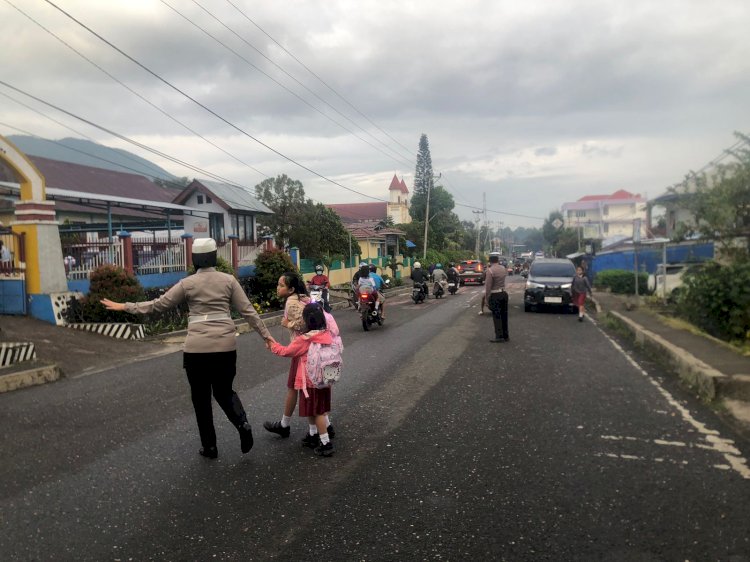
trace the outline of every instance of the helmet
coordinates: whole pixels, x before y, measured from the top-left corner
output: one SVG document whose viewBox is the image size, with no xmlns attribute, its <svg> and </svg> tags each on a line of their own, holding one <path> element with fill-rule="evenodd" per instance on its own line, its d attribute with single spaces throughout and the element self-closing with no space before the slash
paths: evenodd
<svg viewBox="0 0 750 562">
<path fill-rule="evenodd" d="M 215 240 L 212 238 L 198 238 L 194 240 L 192 248 L 192 260 L 196 269 L 207 267 L 215 267 L 217 262 L 217 246 Z"/>
<path fill-rule="evenodd" d="M 367 262 L 362 261 L 359 265 L 359 268 L 365 267 L 369 267 L 369 264 Z"/>
<path fill-rule="evenodd" d="M 442 267 L 443 267 L 441 263 L 437 263 L 435 266 L 436 269 L 442 269 Z"/>
<path fill-rule="evenodd" d="M 375 264 L 370 264 L 369 267 L 370 272 L 375 273 L 377 270 L 377 268 Z"/>
<path fill-rule="evenodd" d="M 315 269 L 316 273 L 322 274 L 324 269 L 322 265 L 319 264 L 315 266 Z"/>
<path fill-rule="evenodd" d="M 417 261 L 417 262 L 414 263 L 413 266 L 415 269 L 420 269 L 421 267 L 421 263 Z"/>
<path fill-rule="evenodd" d="M 450 262 L 449 265 L 450 269 L 451 268 L 455 267 L 455 263 L 454 262 Z"/>
</svg>

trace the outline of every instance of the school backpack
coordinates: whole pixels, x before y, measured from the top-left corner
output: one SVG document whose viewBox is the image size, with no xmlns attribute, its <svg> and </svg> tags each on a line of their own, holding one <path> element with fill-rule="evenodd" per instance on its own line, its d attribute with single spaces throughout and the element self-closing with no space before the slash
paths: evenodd
<svg viewBox="0 0 750 562">
<path fill-rule="evenodd" d="M 311 343 L 308 351 L 307 370 L 307 375 L 313 386 L 318 389 L 327 387 L 340 380 L 343 362 L 342 357 L 343 347 L 343 343 L 339 334 L 337 325 L 329 313 L 324 313 L 326 317 L 328 327 L 332 337 L 332 344 L 322 344 L 315 342 Z"/>
</svg>

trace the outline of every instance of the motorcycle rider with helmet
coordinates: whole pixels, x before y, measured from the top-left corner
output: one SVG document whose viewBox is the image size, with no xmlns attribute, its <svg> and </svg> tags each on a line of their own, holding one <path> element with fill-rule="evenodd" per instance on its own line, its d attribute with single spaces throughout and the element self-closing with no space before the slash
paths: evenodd
<svg viewBox="0 0 750 562">
<path fill-rule="evenodd" d="M 447 276 L 445 272 L 441 263 L 437 263 L 432 273 L 435 286 L 433 289 L 433 293 L 437 294 L 437 285 L 439 285 L 442 289 L 444 293 L 447 289 Z"/>
<path fill-rule="evenodd" d="M 447 272 L 448 283 L 455 283 L 457 289 L 460 284 L 460 275 L 458 271 L 455 266 L 455 262 L 449 262 L 449 268 Z"/>
<path fill-rule="evenodd" d="M 421 263 L 417 260 L 413 265 L 413 269 L 410 276 L 411 280 L 416 284 L 420 284 L 425 295 L 426 298 L 429 293 L 428 289 L 427 282 L 429 278 L 429 274 L 421 268 Z"/>
<path fill-rule="evenodd" d="M 375 284 L 375 288 L 377 292 L 376 309 L 379 306 L 381 310 L 381 318 L 385 319 L 385 309 L 384 305 L 385 297 L 383 293 L 383 288 L 385 284 L 383 279 L 377 272 L 377 268 L 374 264 L 370 264 L 369 267 L 370 274 L 369 275 L 373 280 Z"/>
<path fill-rule="evenodd" d="M 329 293 L 330 283 L 328 277 L 324 273 L 323 265 L 319 264 L 315 266 L 315 274 L 308 283 L 308 292 L 311 286 L 320 286 L 322 290 L 323 305 L 326 312 L 330 312 L 331 309 L 329 303 Z"/>
</svg>

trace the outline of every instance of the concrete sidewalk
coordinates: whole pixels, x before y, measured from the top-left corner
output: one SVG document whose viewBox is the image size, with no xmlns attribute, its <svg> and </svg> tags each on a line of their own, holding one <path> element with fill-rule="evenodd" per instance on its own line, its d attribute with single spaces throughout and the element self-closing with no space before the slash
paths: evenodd
<svg viewBox="0 0 750 562">
<path fill-rule="evenodd" d="M 709 336 L 689 331 L 652 310 L 638 304 L 634 297 L 595 291 L 593 297 L 599 317 L 606 316 L 630 334 L 637 344 L 649 351 L 661 362 L 676 372 L 684 383 L 697 392 L 705 400 L 717 404 L 722 415 L 744 435 L 750 437 L 750 357 L 744 355 L 727 344 Z"/>
</svg>

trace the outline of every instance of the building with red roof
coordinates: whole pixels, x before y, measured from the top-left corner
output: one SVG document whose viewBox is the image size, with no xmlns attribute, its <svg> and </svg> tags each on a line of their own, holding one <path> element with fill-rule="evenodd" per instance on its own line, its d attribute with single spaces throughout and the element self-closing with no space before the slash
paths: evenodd
<svg viewBox="0 0 750 562">
<path fill-rule="evenodd" d="M 645 197 L 621 189 L 609 195 L 587 195 L 574 202 L 564 203 L 561 208 L 566 228 L 581 229 L 582 238 L 595 239 L 602 239 L 617 236 L 633 237 L 634 227 L 640 223 L 640 234 L 645 238 L 647 231 L 647 201 Z"/>
</svg>

